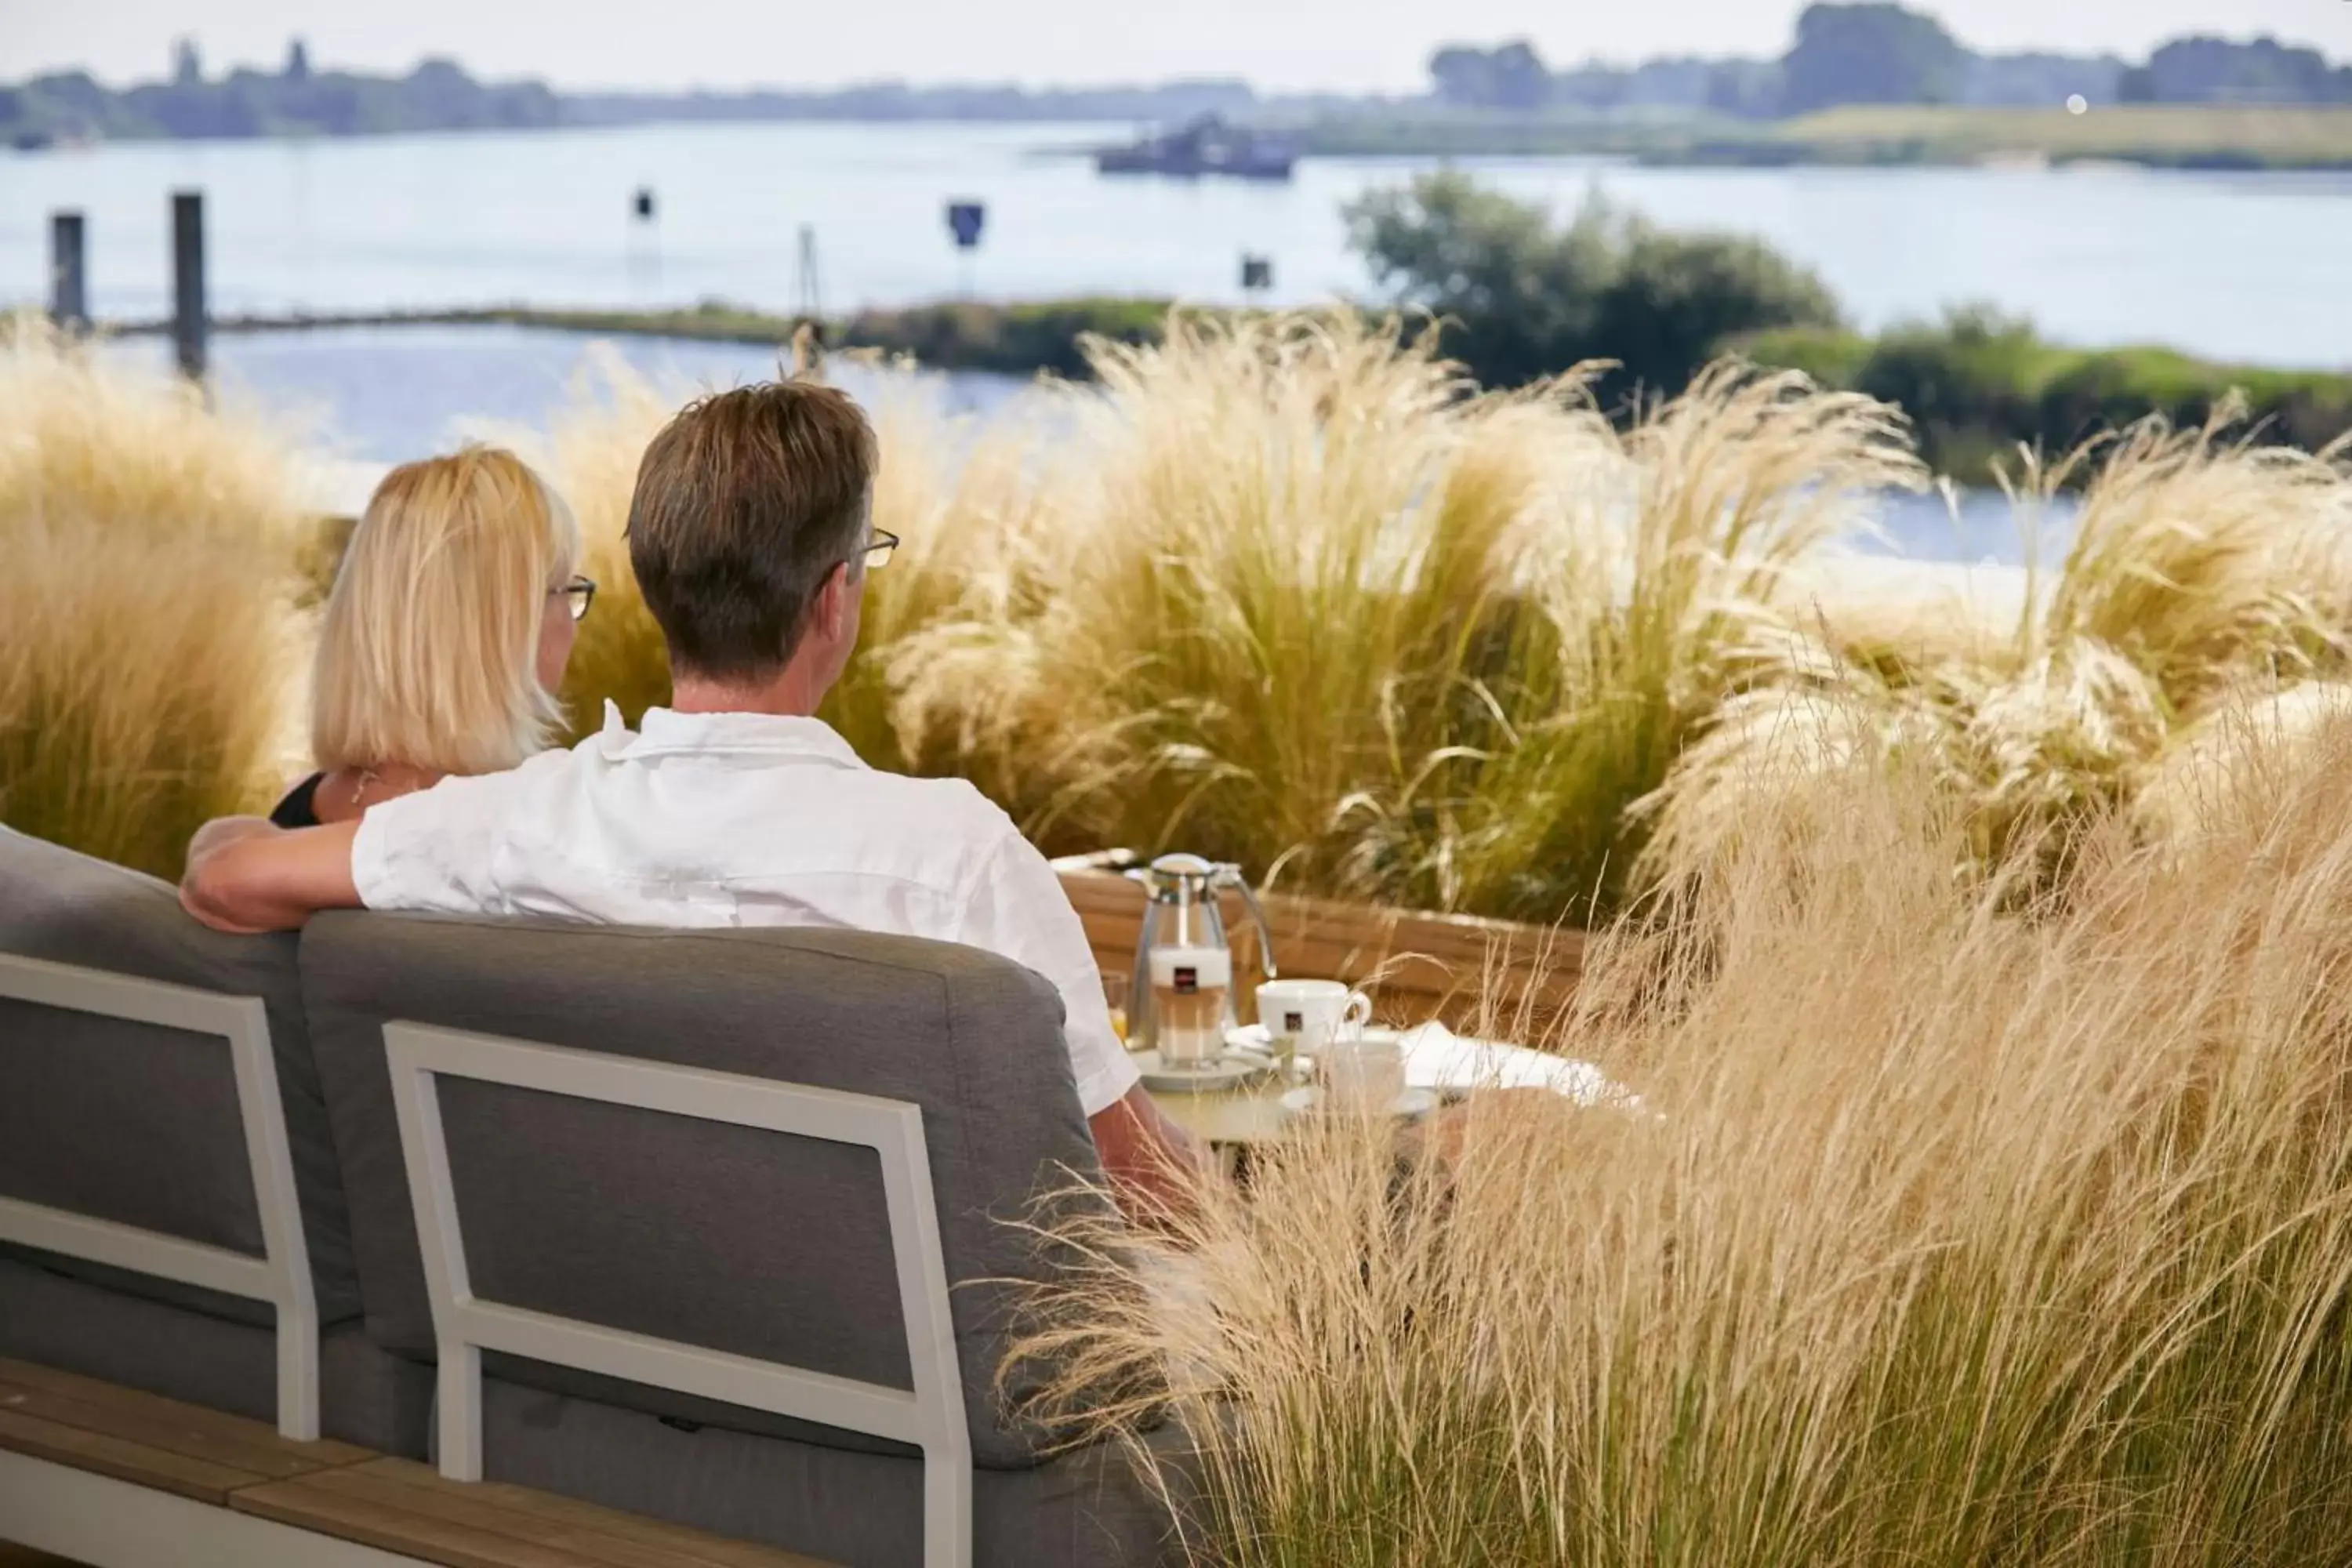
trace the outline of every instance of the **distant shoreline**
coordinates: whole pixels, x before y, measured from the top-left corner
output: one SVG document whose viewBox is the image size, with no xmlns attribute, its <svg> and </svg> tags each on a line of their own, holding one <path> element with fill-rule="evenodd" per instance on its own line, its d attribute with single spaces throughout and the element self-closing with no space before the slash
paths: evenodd
<svg viewBox="0 0 2352 1568">
<path fill-rule="evenodd" d="M 730 311 L 722 316 L 690 311 L 643 312 L 552 310 L 517 305 L 343 311 L 245 312 L 215 315 L 208 330 L 217 335 L 425 326 L 506 326 L 627 336 L 658 337 L 771 345 L 788 341 L 797 321 Z M 168 336 L 175 326 L 169 318 L 134 318 L 95 322 L 95 331 L 110 337 Z"/>
<path fill-rule="evenodd" d="M 2340 172 L 2352 169 L 2352 109 L 2232 106 L 2110 106 L 2086 110 L 1886 105 L 1840 108 L 1790 120 L 1665 119 L 1634 121 L 1541 115 L 1415 116 L 1334 116 L 1302 129 L 1301 150 L 1307 156 L 1613 156 L 1657 167 L 1946 167 L 2105 163 L 2202 172 Z"/>
<path fill-rule="evenodd" d="M 949 301 L 892 310 L 870 310 L 815 322 L 826 350 L 911 356 L 928 368 L 1024 376 L 1048 373 L 1079 380 L 1089 374 L 1079 342 L 1089 335 L 1139 346 L 1158 342 L 1172 300 L 1101 297 L 1028 302 Z M 646 310 L 538 308 L 519 303 L 415 310 L 225 314 L 211 319 L 213 332 L 229 334 L 379 328 L 504 326 L 596 335 L 658 338 L 774 347 L 787 343 L 809 319 L 709 300 L 698 307 Z M 170 320 L 142 319 L 100 323 L 100 331 L 117 336 L 169 335 Z"/>
<path fill-rule="evenodd" d="M 1280 125 L 1303 157 L 1334 159 L 1413 157 L 1607 157 L 1666 167 L 1948 167 L 2102 163 L 2211 173 L 2352 171 L 2352 107 L 2189 105 L 2103 106 L 2077 116 L 2062 110 L 1889 105 L 1846 107 L 1787 120 L 1748 120 L 1701 115 L 1639 119 L 1548 112 L 1347 110 Z M 1020 126 L 1066 130 L 1089 121 L 1062 116 L 808 116 L 729 119 L 687 117 L 631 122 L 645 125 Z M 541 125 L 225 138 L 122 136 L 110 139 L 138 145 L 162 141 L 362 141 L 396 134 L 469 135 L 503 130 L 546 133 L 614 129 L 612 123 L 583 121 Z M 1102 144 L 1066 140 L 1038 150 L 1055 156 L 1090 157 Z"/>
<path fill-rule="evenodd" d="M 2026 327 L 1948 324 L 1896 329 L 1876 338 L 1842 331 L 1789 330 L 1725 345 L 1767 365 L 1801 370 L 1822 385 L 1863 392 L 1911 409 L 1923 450 L 1938 469 L 1972 485 L 1986 482 L 1993 461 L 2012 458 L 2021 445 L 2062 452 L 2098 428 L 2117 428 L 2155 411 L 2192 428 L 2236 393 L 2244 395 L 2257 437 L 2317 449 L 2352 428 L 2352 374 L 2215 363 L 2152 346 L 2076 349 L 2041 342 Z M 909 358 L 926 369 L 1080 381 L 1091 377 L 1083 345 L 1089 337 L 1140 347 L 1160 342 L 1171 300 L 1097 297 L 1036 301 L 947 301 L 860 312 L 821 323 L 826 350 Z M 590 335 L 641 337 L 777 347 L 790 342 L 805 319 L 711 300 L 695 308 L 647 310 L 538 308 L 521 304 L 403 310 L 251 313 L 215 317 L 212 329 L 222 335 L 353 329 L 500 326 Z M 103 322 L 100 330 L 119 336 L 168 334 L 168 321 Z M 1922 375 L 1938 389 L 1927 404 L 1913 396 Z"/>
</svg>

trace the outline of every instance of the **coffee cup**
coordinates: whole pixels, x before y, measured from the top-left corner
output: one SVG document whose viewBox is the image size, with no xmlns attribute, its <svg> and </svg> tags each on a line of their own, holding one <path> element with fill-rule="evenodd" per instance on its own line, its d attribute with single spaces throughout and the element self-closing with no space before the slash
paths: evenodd
<svg viewBox="0 0 2352 1568">
<path fill-rule="evenodd" d="M 1364 1114 L 1384 1113 L 1398 1103 L 1407 1088 L 1402 1042 L 1391 1037 L 1375 1038 L 1360 1037 L 1337 1041 L 1318 1059 L 1326 1091 L 1334 1107 Z"/>
<path fill-rule="evenodd" d="M 1371 1005 L 1368 995 L 1335 980 L 1279 979 L 1263 983 L 1256 990 L 1258 1021 L 1266 1033 L 1277 1058 L 1286 1064 L 1298 1054 L 1319 1055 L 1345 1032 L 1359 1031 L 1371 1017 Z"/>
</svg>

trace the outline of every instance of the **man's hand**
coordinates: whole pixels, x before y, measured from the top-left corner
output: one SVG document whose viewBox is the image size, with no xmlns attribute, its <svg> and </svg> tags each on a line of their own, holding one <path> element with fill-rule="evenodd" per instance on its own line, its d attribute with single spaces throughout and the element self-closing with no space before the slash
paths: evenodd
<svg viewBox="0 0 2352 1568">
<path fill-rule="evenodd" d="M 206 823 L 193 838 L 179 896 L 187 912 L 214 929 L 242 934 L 295 929 L 320 909 L 361 907 L 350 857 L 358 820 L 316 828 L 280 830 L 261 818 L 232 817 Z"/>
<path fill-rule="evenodd" d="M 1208 1154 L 1181 1128 L 1169 1120 L 1140 1085 L 1088 1121 L 1101 1165 L 1130 1222 L 1143 1224 L 1163 1223 L 1191 1213 L 1197 1203 L 1199 1183 L 1211 1178 L 1214 1168 Z"/>
</svg>

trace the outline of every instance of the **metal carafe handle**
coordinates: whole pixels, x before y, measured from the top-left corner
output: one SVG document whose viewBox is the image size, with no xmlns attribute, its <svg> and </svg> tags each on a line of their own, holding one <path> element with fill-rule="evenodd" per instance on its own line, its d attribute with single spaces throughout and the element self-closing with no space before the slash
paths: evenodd
<svg viewBox="0 0 2352 1568">
<path fill-rule="evenodd" d="M 1216 885 L 1232 886 L 1240 892 L 1256 931 L 1260 950 L 1261 977 L 1262 981 L 1271 981 L 1278 978 L 1269 924 L 1253 888 L 1237 864 L 1224 864 L 1217 868 Z"/>
</svg>

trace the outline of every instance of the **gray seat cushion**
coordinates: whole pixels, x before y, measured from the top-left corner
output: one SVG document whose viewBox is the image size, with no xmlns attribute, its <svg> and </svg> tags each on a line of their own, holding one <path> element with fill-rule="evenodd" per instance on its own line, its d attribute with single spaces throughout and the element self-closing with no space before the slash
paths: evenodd
<svg viewBox="0 0 2352 1568">
<path fill-rule="evenodd" d="M 0 1356 L 71 1372 L 274 1425 L 277 1419 L 275 1331 L 103 1287 L 37 1261 L 0 1257 Z M 421 1459 L 427 1456 L 433 1383 L 432 1370 L 376 1348 L 355 1319 L 323 1333 L 320 1359 L 321 1435 L 383 1452 Z"/>
<path fill-rule="evenodd" d="M 921 1568 L 921 1460 L 859 1452 L 688 1423 L 492 1379 L 485 1385 L 484 1454 L 487 1478 L 531 1487 L 803 1553 L 847 1568 Z M 1137 1568 L 1185 1562 L 1174 1520 L 1192 1511 L 1195 1494 L 1183 1436 L 1171 1426 L 1150 1435 L 1152 1455 L 1173 1496 L 1139 1476 L 1129 1455 L 1108 1444 L 1074 1451 L 1034 1468 L 977 1471 L 972 1505 L 975 1568 Z"/>
<path fill-rule="evenodd" d="M 370 1333 L 387 1350 L 428 1358 L 435 1343 L 382 1037 L 384 1021 L 405 1020 L 912 1101 L 922 1110 L 976 1463 L 1014 1468 L 1038 1462 L 1033 1436 L 1001 1415 L 993 1387 L 1018 1282 L 1050 1266 L 1031 1237 L 1009 1225 L 1036 1194 L 1097 1173 L 1091 1138 L 1073 1089 L 1056 994 L 1036 975 L 977 950 L 873 934 L 813 931 L 673 931 L 342 913 L 316 919 L 303 939 L 302 968 L 312 1037 L 344 1173 Z M 874 1156 L 860 1149 L 498 1087 L 449 1083 L 442 1101 L 469 1270 L 479 1297 L 839 1375 L 907 1386 L 905 1338 Z M 869 1452 L 893 1445 L 522 1363 L 499 1362 L 501 1376 L 674 1416 Z"/>
<path fill-rule="evenodd" d="M 255 1255 L 263 1250 L 260 1226 L 231 1063 L 216 1038 L 0 998 L 0 1193 Z M 307 1034 L 293 937 L 231 937 L 210 931 L 184 914 L 168 884 L 0 828 L 0 951 L 264 1002 L 321 1324 L 355 1318 L 361 1305 L 335 1151 Z M 56 1267 L 120 1289 L 253 1323 L 273 1321 L 268 1306 L 70 1260 L 52 1259 Z"/>
</svg>

